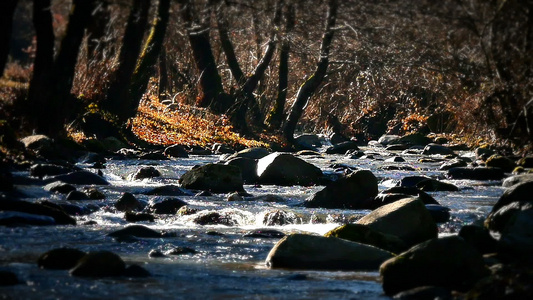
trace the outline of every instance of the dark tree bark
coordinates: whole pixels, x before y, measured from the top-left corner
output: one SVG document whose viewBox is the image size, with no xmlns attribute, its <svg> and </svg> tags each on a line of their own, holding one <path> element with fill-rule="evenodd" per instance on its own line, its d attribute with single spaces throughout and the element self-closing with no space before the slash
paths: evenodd
<svg viewBox="0 0 533 300">
<path fill-rule="evenodd" d="M 164 46 L 163 46 L 160 53 L 159 58 L 159 69 L 158 67 L 159 74 L 159 78 L 158 93 L 159 101 L 165 100 L 165 98 L 169 96 L 170 89 L 169 91 L 168 73 L 166 55 L 166 51 Z"/>
<path fill-rule="evenodd" d="M 64 126 L 68 120 L 73 118 L 78 108 L 75 100 L 71 95 L 71 90 L 79 51 L 86 27 L 91 17 L 95 4 L 95 0 L 73 0 L 72 7 L 65 36 L 61 42 L 60 49 L 54 64 L 52 74 L 52 83 L 50 87 L 50 92 L 46 98 L 47 100 L 46 114 L 41 114 L 38 124 L 38 130 L 53 137 L 64 135 Z"/>
<path fill-rule="evenodd" d="M 33 22 L 36 33 L 37 48 L 35 58 L 33 65 L 33 72 L 28 93 L 28 107 L 29 115 L 31 120 L 37 120 L 44 110 L 46 106 L 46 98 L 41 96 L 46 95 L 46 91 L 50 85 L 52 77 L 52 70 L 54 62 L 54 42 L 55 40 L 52 23 L 52 14 L 50 8 L 51 4 L 51 0 L 34 0 L 33 5 Z"/>
<path fill-rule="evenodd" d="M 291 108 L 290 112 L 283 130 L 283 134 L 286 140 L 290 143 L 294 143 L 294 133 L 297 124 L 309 100 L 313 95 L 325 77 L 329 62 L 329 57 L 330 47 L 334 34 L 334 29 L 336 18 L 338 5 L 337 0 L 328 0 L 328 9 L 325 30 L 322 40 L 320 51 L 320 57 L 315 70 L 314 74 L 305 81 L 300 88 L 297 94 L 296 99 Z"/>
<path fill-rule="evenodd" d="M 189 42 L 192 50 L 196 66 L 200 74 L 200 90 L 201 94 L 196 104 L 201 107 L 208 107 L 213 111 L 217 113 L 222 113 L 229 109 L 229 104 L 223 90 L 222 81 L 217 69 L 217 65 L 212 50 L 209 35 L 209 24 L 204 24 L 199 26 L 200 22 L 195 22 L 191 0 L 179 0 L 181 7 L 181 14 L 187 26 Z"/>
<path fill-rule="evenodd" d="M 87 30 L 88 41 L 87 43 L 88 57 L 88 61 L 95 60 L 102 60 L 104 57 L 104 50 L 107 43 L 106 37 L 109 25 L 110 15 L 108 4 L 108 0 L 99 1 L 99 2 L 88 25 Z"/>
<path fill-rule="evenodd" d="M 290 40 L 289 35 L 294 27 L 295 21 L 295 13 L 293 4 L 289 4 L 287 8 L 286 15 L 285 35 L 282 39 L 279 54 L 279 66 L 278 91 L 276 99 L 265 123 L 273 130 L 276 130 L 280 128 L 283 118 L 283 112 L 286 101 L 288 84 L 289 66 Z"/>
<path fill-rule="evenodd" d="M 129 115 L 124 108 L 124 104 L 128 102 L 130 84 L 136 65 L 136 63 L 141 51 L 142 42 L 148 19 L 148 13 L 150 6 L 150 0 L 134 0 L 128 19 L 121 48 L 119 55 L 119 66 L 116 72 L 114 80 L 111 84 L 108 92 L 106 101 L 102 103 L 102 107 L 112 113 L 118 116 L 120 121 L 124 122 L 128 119 Z"/>
<path fill-rule="evenodd" d="M 232 75 L 237 83 L 238 86 L 240 86 L 244 83 L 246 79 L 244 73 L 241 68 L 235 53 L 234 48 L 228 33 L 228 27 L 226 15 L 224 12 L 224 4 L 219 4 L 216 14 L 217 16 L 217 24 L 220 41 L 223 50 L 226 57 L 226 61 L 230 69 Z M 221 2 L 220 0 L 216 2 Z"/>
<path fill-rule="evenodd" d="M 131 80 L 130 95 L 123 110 L 128 114 L 123 117 L 131 118 L 135 116 L 141 99 L 148 86 L 150 78 L 154 75 L 157 62 L 162 49 L 167 26 L 169 18 L 170 0 L 159 0 L 156 17 L 155 15 L 150 33 L 146 41 L 142 52 Z"/>
<path fill-rule="evenodd" d="M 280 19 L 282 3 L 282 0 L 277 2 L 275 12 L 273 18 L 273 26 L 267 47 L 261 59 L 251 76 L 250 76 L 242 83 L 236 96 L 237 101 L 232 108 L 230 114 L 230 119 L 235 129 L 246 134 L 249 130 L 246 118 L 246 114 L 251 107 L 258 110 L 252 113 L 254 115 L 252 119 L 254 125 L 259 125 L 260 120 L 261 120 L 259 108 L 253 93 L 256 89 L 267 68 L 271 61 L 277 44 L 277 35 Z"/>
<path fill-rule="evenodd" d="M 16 5 L 19 0 L 4 0 L 0 2 L 0 71 L 2 72 L 0 75 L 2 75 L 6 64 L 9 53 L 9 47 L 11 38 L 12 30 L 12 25 L 13 17 Z"/>
</svg>

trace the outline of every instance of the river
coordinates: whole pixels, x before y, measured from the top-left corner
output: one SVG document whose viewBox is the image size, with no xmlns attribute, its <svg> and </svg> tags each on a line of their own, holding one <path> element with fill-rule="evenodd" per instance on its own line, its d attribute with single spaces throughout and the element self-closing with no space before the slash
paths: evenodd
<svg viewBox="0 0 533 300">
<path fill-rule="evenodd" d="M 314 209 L 298 207 L 299 203 L 324 187 L 290 187 L 245 185 L 245 190 L 254 196 L 273 194 L 282 197 L 280 201 L 227 201 L 228 195 L 197 196 L 193 194 L 178 197 L 202 212 L 215 211 L 230 217 L 234 225 L 199 225 L 193 222 L 194 215 L 170 216 L 156 219 L 156 223 L 141 223 L 151 228 L 173 233 L 173 237 L 153 238 L 139 238 L 135 240 L 117 241 L 106 234 L 130 224 L 124 220 L 123 213 L 117 213 L 108 208 L 125 192 L 131 192 L 141 201 L 150 201 L 152 196 L 142 195 L 148 189 L 166 184 L 178 184 L 178 178 L 195 165 L 218 161 L 220 157 L 213 155 L 163 161 L 141 160 L 108 160 L 102 172 L 111 185 L 98 187 L 106 196 L 106 200 L 70 201 L 75 204 L 99 209 L 94 213 L 77 217 L 78 226 L 48 226 L 0 227 L 0 269 L 7 269 L 16 273 L 23 284 L 0 288 L 1 299 L 190 299 L 389 299 L 382 293 L 378 271 L 333 271 L 273 270 L 265 267 L 264 262 L 270 249 L 280 238 L 252 237 L 244 236 L 251 230 L 269 228 L 287 233 L 300 232 L 323 234 L 343 223 L 370 212 L 363 210 Z M 72 247 L 85 251 L 110 250 L 120 255 L 127 264 L 140 264 L 153 275 L 147 278 L 119 278 L 89 279 L 70 276 L 67 271 L 39 269 L 35 261 L 43 252 L 59 247 Z M 324 155 L 320 157 L 301 157 L 333 176 L 336 171 L 331 167 L 335 163 L 372 171 L 378 179 L 380 191 L 395 185 L 398 180 L 406 176 L 421 175 L 444 178 L 444 172 L 438 170 L 441 163 L 436 156 L 434 162 L 420 162 L 421 155 L 385 151 L 381 148 L 363 148 L 368 152 L 373 152 L 373 158 L 350 159 L 340 155 Z M 503 192 L 500 181 L 482 181 L 452 180 L 461 189 L 457 192 L 439 192 L 429 193 L 442 205 L 450 208 L 452 217 L 449 222 L 439 225 L 439 235 L 456 234 L 462 225 L 482 220 Z M 65 204 L 64 195 L 49 195 L 39 186 L 17 186 L 33 196 L 28 201 L 46 199 Z M 161 172 L 161 177 L 136 181 L 126 180 L 127 176 L 144 166 L 153 166 Z M 193 253 L 151 259 L 147 253 L 156 248 L 163 252 L 178 247 L 194 249 Z M 265 225 L 265 215 L 275 210 L 283 210 L 287 217 L 283 225 Z M 399 163 L 384 162 L 392 155 L 400 155 L 407 161 Z M 387 165 L 409 166 L 411 171 L 387 170 Z M 27 172 L 18 172 L 14 176 L 27 176 Z M 472 156 L 472 152 L 459 152 L 465 156 Z M 94 172 L 89 165 L 78 165 Z M 83 225 L 88 221 L 96 221 L 94 225 Z"/>
</svg>

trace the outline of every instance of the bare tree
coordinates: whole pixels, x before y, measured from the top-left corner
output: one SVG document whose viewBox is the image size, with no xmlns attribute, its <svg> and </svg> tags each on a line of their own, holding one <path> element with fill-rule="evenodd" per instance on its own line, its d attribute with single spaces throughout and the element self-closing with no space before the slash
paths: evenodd
<svg viewBox="0 0 533 300">
<path fill-rule="evenodd" d="M 11 37 L 12 25 L 13 17 L 16 5 L 19 0 L 5 0 L 0 3 L 0 58 L 0 71 L 3 73 L 4 68 L 8 58 L 10 41 Z"/>
</svg>

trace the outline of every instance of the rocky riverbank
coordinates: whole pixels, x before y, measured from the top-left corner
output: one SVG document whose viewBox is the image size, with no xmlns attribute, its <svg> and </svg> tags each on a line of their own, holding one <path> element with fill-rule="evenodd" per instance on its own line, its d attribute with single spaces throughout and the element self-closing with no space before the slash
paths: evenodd
<svg viewBox="0 0 533 300">
<path fill-rule="evenodd" d="M 278 152 L 263 148 L 252 148 L 239 151 L 223 145 L 215 145 L 210 149 L 176 146 L 146 150 L 130 149 L 109 141 L 91 149 L 84 146 L 55 141 L 43 136 L 33 136 L 12 142 L 20 154 L 18 161 L 3 162 L 0 171 L 0 225 L 6 228 L 23 228 L 27 226 L 86 226 L 92 223 L 91 216 L 100 212 L 123 213 L 124 222 L 141 224 L 127 226 L 108 235 L 121 242 L 176 236 L 175 232 L 162 232 L 148 228 L 154 221 L 188 215 L 195 224 L 234 226 L 238 223 L 235 217 L 222 211 L 204 211 L 181 199 L 185 197 L 222 195 L 226 201 L 240 203 L 284 203 L 284 199 L 278 195 L 251 195 L 246 186 L 316 187 L 316 191 L 297 206 L 303 209 L 338 209 L 369 212 L 343 223 L 322 236 L 303 232 L 293 233 L 276 230 L 258 230 L 249 234 L 278 239 L 264 259 L 264 265 L 272 269 L 321 270 L 362 270 L 379 271 L 384 294 L 402 299 L 430 297 L 475 299 L 496 298 L 528 298 L 532 296 L 532 204 L 533 181 L 531 157 L 517 158 L 486 148 L 472 149 L 473 156 L 457 155 L 468 150 L 463 146 L 439 144 L 427 137 L 415 135 L 401 137 L 387 136 L 363 146 L 373 150 L 362 151 L 357 143 L 348 141 L 322 148 L 326 142 L 317 136 L 307 135 L 298 139 L 298 143 L 309 150 L 298 152 Z M 177 183 L 163 183 L 138 193 L 122 192 L 110 199 L 103 190 L 113 184 L 103 175 L 108 161 L 128 159 L 158 161 L 179 160 L 190 155 L 219 155 L 219 161 L 195 166 L 181 175 Z M 450 209 L 440 204 L 430 193 L 437 192 L 454 193 L 460 189 L 450 181 L 465 179 L 481 182 L 499 180 L 506 189 L 485 219 L 473 224 L 463 224 L 457 234 L 439 235 L 439 225 L 450 221 Z M 56 248 L 42 254 L 37 263 L 44 269 L 65 269 L 72 275 L 92 278 L 113 277 L 150 277 L 149 268 L 124 262 L 119 255 L 110 251 L 84 251 L 74 248 Z M 367 159 L 387 170 L 407 170 L 413 166 L 402 163 L 407 156 L 414 155 L 440 165 L 441 176 L 428 175 L 422 170 L 415 175 L 404 176 L 392 187 L 380 191 L 379 183 L 387 178 L 379 178 L 371 171 L 348 165 L 332 165 L 333 172 L 328 172 L 307 161 L 311 157 L 321 157 L 325 155 L 344 155 L 354 160 Z M 163 177 L 158 164 L 139 168 L 124 179 L 135 182 Z M 284 225 L 293 217 L 285 210 L 274 210 L 265 215 L 265 225 Z M 193 248 L 177 247 L 165 252 L 152 248 L 150 258 L 195 253 Z M 1 270 L 0 285 L 24 284 L 9 267 Z M 30 187 L 39 192 L 39 197 L 30 196 L 22 187 Z"/>
</svg>

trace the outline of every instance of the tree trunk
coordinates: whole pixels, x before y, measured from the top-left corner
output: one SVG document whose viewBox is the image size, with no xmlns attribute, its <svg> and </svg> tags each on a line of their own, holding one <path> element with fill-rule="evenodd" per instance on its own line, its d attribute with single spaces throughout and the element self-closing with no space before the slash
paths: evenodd
<svg viewBox="0 0 533 300">
<path fill-rule="evenodd" d="M 169 95 L 170 92 L 168 78 L 168 73 L 166 55 L 166 51 L 164 46 L 163 46 L 160 53 L 159 58 L 159 76 L 158 95 L 159 101 L 165 100 Z"/>
<path fill-rule="evenodd" d="M 108 92 L 106 101 L 102 104 L 103 108 L 116 115 L 121 122 L 126 122 L 129 117 L 124 106 L 128 101 L 130 84 L 137 60 L 141 51 L 142 42 L 145 30 L 148 20 L 148 13 L 150 6 L 150 0 L 134 0 L 132 8 L 129 15 L 119 56 L 119 66 L 116 72 L 114 81 L 111 84 Z"/>
<path fill-rule="evenodd" d="M 33 72 L 28 93 L 28 107 L 30 119 L 36 121 L 46 108 L 46 98 L 42 95 L 46 95 L 47 91 L 50 87 L 52 76 L 51 74 L 54 62 L 54 43 L 55 39 L 53 30 L 52 15 L 50 8 L 51 4 L 51 0 L 34 0 L 33 5 L 33 23 L 36 33 L 37 46 L 35 58 L 33 65 Z"/>
<path fill-rule="evenodd" d="M 149 35 L 146 41 L 142 52 L 131 80 L 130 95 L 124 109 L 127 113 L 128 118 L 134 117 L 137 111 L 140 101 L 148 86 L 150 78 L 154 75 L 155 68 L 153 67 L 157 65 L 158 58 L 162 48 L 169 18 L 170 0 L 159 0 L 159 3 L 156 16 L 154 18 L 153 24 Z"/>
<path fill-rule="evenodd" d="M 329 62 L 329 57 L 330 47 L 333 37 L 338 5 L 336 0 L 328 0 L 328 9 L 325 30 L 322 40 L 320 52 L 320 57 L 314 74 L 305 81 L 300 88 L 297 94 L 296 99 L 291 109 L 285 125 L 283 129 L 283 134 L 286 140 L 291 143 L 294 143 L 294 133 L 297 124 L 310 98 L 315 92 L 325 77 Z"/>
<path fill-rule="evenodd" d="M 238 86 L 240 86 L 244 83 L 246 79 L 244 73 L 241 69 L 235 53 L 234 48 L 228 33 L 228 26 L 226 16 L 223 9 L 225 5 L 220 3 L 216 13 L 217 15 L 217 24 L 220 41 L 223 50 L 226 57 L 226 61 L 230 69 L 231 73 L 235 80 Z"/>
<path fill-rule="evenodd" d="M 277 97 L 265 123 L 273 130 L 276 130 L 280 128 L 283 118 L 283 112 L 286 101 L 288 84 L 290 41 L 289 35 L 294 27 L 295 21 L 295 13 L 293 4 L 289 4 L 287 8 L 286 17 L 285 35 L 281 43 L 279 57 L 279 67 L 278 92 Z"/>
<path fill-rule="evenodd" d="M 106 37 L 109 24 L 110 17 L 110 13 L 108 5 L 108 0 L 103 0 L 98 4 L 93 14 L 93 17 L 88 25 L 87 30 L 88 41 L 87 42 L 88 53 L 87 54 L 89 62 L 93 60 L 100 61 L 104 59 L 104 51 L 106 44 Z"/>
<path fill-rule="evenodd" d="M 181 7 L 182 17 L 186 23 L 187 27 L 189 41 L 193 54 L 196 66 L 200 74 L 200 87 L 201 95 L 196 104 L 201 107 L 208 107 L 213 111 L 217 113 L 225 112 L 229 107 L 227 102 L 221 100 L 227 97 L 220 97 L 224 94 L 221 77 L 218 72 L 209 37 L 209 24 L 204 24 L 200 26 L 193 27 L 194 21 L 191 0 L 179 0 Z"/>
<path fill-rule="evenodd" d="M 17 4 L 18 0 L 2 0 L 0 3 L 0 71 L 2 76 L 8 57 L 9 53 L 9 47 L 11 38 L 12 30 L 12 24 L 14 12 Z"/>
<path fill-rule="evenodd" d="M 75 68 L 77 61 L 79 51 L 86 27 L 91 17 L 95 4 L 95 0 L 73 0 L 72 7 L 65 36 L 61 42 L 60 50 L 54 63 L 52 74 L 52 83 L 49 94 L 47 104 L 46 114 L 42 114 L 38 124 L 38 130 L 53 137 L 64 135 L 64 126 L 68 120 L 74 117 L 74 113 L 77 111 L 76 102 L 73 98 L 70 93 L 72 86 Z"/>
</svg>

